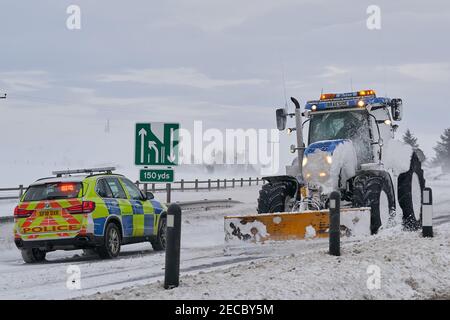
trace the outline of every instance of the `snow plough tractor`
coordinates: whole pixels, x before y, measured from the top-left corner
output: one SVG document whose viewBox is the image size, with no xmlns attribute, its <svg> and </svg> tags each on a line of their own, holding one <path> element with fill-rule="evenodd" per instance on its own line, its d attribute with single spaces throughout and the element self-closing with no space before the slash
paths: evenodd
<svg viewBox="0 0 450 320">
<path fill-rule="evenodd" d="M 423 158 L 420 150 L 416 150 L 394 138 L 398 125 L 394 123 L 402 119 L 402 100 L 398 98 L 377 97 L 373 90 L 363 90 L 358 92 L 321 94 L 319 100 L 308 101 L 302 111 L 299 103 L 295 98 L 291 98 L 295 108 L 295 113 L 289 113 L 286 108 L 276 110 L 277 127 L 281 131 L 286 130 L 287 118 L 295 118 L 295 127 L 287 129 L 288 133 L 296 133 L 297 144 L 291 146 L 291 153 L 297 153 L 292 165 L 286 167 L 286 175 L 264 177 L 265 183 L 259 193 L 257 214 L 225 217 L 225 227 L 226 241 L 234 240 L 255 241 L 284 240 L 328 237 L 329 219 L 329 196 L 332 191 L 339 191 L 341 196 L 341 235 L 375 234 L 381 229 L 401 224 L 405 230 L 415 230 L 421 226 L 421 212 L 422 192 L 425 186 L 425 181 L 421 162 Z M 304 142 L 304 131 L 307 127 L 307 146 Z"/>
</svg>

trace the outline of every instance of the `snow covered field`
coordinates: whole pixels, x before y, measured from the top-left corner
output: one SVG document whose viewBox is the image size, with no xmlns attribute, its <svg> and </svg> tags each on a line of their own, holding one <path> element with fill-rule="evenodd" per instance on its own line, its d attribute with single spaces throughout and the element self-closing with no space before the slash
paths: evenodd
<svg viewBox="0 0 450 320">
<path fill-rule="evenodd" d="M 344 239 L 341 258 L 332 257 L 326 254 L 328 244 L 326 240 L 286 242 L 245 247 L 235 247 L 224 253 L 223 215 L 255 213 L 259 186 L 204 192 L 191 192 L 179 193 L 174 196 L 174 201 L 232 198 L 243 202 L 231 208 L 206 211 L 186 211 L 183 218 L 181 261 L 181 286 L 168 292 L 161 287 L 164 274 L 164 253 L 155 253 L 147 243 L 125 246 L 119 259 L 105 261 L 99 260 L 95 257 L 83 256 L 81 251 L 49 253 L 46 264 L 24 265 L 18 250 L 14 246 L 11 232 L 12 224 L 0 224 L 0 299 L 65 299 L 69 298 L 122 299 L 149 298 L 198 299 L 311 299 L 315 298 L 334 299 L 364 299 L 449 298 L 450 274 L 448 270 L 450 263 L 450 180 L 448 176 L 437 176 L 427 181 L 434 191 L 435 209 L 436 237 L 432 239 L 421 239 L 420 232 L 408 233 L 402 232 L 397 228 L 386 230 L 374 237 Z M 81 290 L 70 290 L 66 288 L 67 268 L 73 264 L 81 269 Z M 367 268 L 370 264 L 379 266 L 381 274 L 381 289 L 369 290 L 366 285 L 368 277 Z"/>
</svg>

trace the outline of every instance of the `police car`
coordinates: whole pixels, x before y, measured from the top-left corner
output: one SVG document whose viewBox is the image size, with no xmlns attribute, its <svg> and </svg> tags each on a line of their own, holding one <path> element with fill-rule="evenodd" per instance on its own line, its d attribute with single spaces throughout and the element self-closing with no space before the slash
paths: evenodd
<svg viewBox="0 0 450 320">
<path fill-rule="evenodd" d="M 30 185 L 22 197 L 14 212 L 14 230 L 15 244 L 21 251 L 23 259 L 27 264 L 45 260 L 46 253 L 55 250 L 69 250 L 82 249 L 93 250 L 102 258 L 116 258 L 120 252 L 121 245 L 149 241 L 154 250 L 165 250 L 166 228 L 166 206 L 155 199 L 151 192 L 144 193 L 132 182 L 124 176 L 112 173 L 115 168 L 100 168 L 62 171 L 52 172 L 56 176 L 40 179 Z"/>
</svg>

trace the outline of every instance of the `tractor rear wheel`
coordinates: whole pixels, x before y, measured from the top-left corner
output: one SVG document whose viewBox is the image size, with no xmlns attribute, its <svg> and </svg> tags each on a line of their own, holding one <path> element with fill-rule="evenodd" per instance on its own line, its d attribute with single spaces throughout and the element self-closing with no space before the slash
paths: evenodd
<svg viewBox="0 0 450 320">
<path fill-rule="evenodd" d="M 258 208 L 257 210 L 259 214 L 266 213 L 285 212 L 291 210 L 295 201 L 295 188 L 292 182 L 273 182 L 263 185 L 263 186 L 259 193 L 258 204 Z"/>
<path fill-rule="evenodd" d="M 398 181 L 398 195 L 400 207 L 402 208 L 403 214 L 403 223 L 406 230 L 418 230 L 421 226 L 422 210 L 421 206 L 422 200 L 422 193 L 425 186 L 425 181 L 421 163 L 417 155 L 414 153 L 411 159 L 410 169 L 407 172 L 400 174 Z"/>
<path fill-rule="evenodd" d="M 395 219 L 395 197 L 390 179 L 383 175 L 371 173 L 365 173 L 356 177 L 353 184 L 354 185 L 353 196 L 353 207 L 371 207 L 371 226 L 370 224 L 371 234 L 376 234 L 381 226 L 388 227 Z"/>
</svg>

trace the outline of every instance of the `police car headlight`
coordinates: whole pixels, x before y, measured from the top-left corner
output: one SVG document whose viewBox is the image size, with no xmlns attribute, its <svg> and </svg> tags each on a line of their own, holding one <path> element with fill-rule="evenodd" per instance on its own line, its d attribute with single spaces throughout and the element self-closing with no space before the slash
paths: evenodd
<svg viewBox="0 0 450 320">
<path fill-rule="evenodd" d="M 329 155 L 327 156 L 326 157 L 326 161 L 330 166 L 332 164 L 333 160 L 331 156 Z"/>
</svg>

